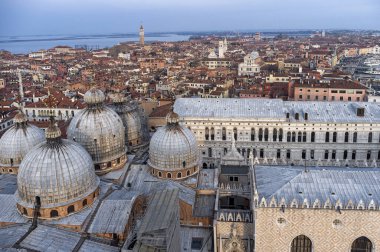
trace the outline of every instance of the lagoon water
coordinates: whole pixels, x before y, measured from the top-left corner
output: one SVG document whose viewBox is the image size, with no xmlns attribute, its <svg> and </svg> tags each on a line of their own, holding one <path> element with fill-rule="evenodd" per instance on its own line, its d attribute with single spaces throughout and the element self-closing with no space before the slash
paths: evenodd
<svg viewBox="0 0 380 252">
<path fill-rule="evenodd" d="M 112 34 L 110 35 L 51 35 L 37 36 L 39 35 L 31 36 L 14 36 L 10 37 L 6 36 L 0 36 L 0 50 L 5 50 L 16 54 L 19 53 L 28 53 L 40 50 L 41 49 L 48 49 L 60 45 L 70 46 L 72 47 L 85 45 L 90 48 L 104 48 L 111 47 L 121 42 L 125 42 L 138 41 L 138 36 L 135 34 Z M 175 41 L 184 41 L 188 40 L 190 36 L 186 35 L 170 34 L 145 34 L 145 42 L 156 41 L 166 41 L 170 42 Z"/>
</svg>

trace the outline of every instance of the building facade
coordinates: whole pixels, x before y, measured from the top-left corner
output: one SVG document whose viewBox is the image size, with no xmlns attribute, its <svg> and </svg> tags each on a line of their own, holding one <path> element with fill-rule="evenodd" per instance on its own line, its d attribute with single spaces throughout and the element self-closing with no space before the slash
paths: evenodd
<svg viewBox="0 0 380 252">
<path fill-rule="evenodd" d="M 192 130 L 196 136 L 203 161 L 203 167 L 213 167 L 217 162 L 227 151 L 232 138 L 235 138 L 238 151 L 247 159 L 252 151 L 256 164 L 273 164 L 335 166 L 348 166 L 376 167 L 380 157 L 380 113 L 379 106 L 375 103 L 349 102 L 286 102 L 281 100 L 271 99 L 203 99 L 181 98 L 176 101 L 174 110 L 183 120 L 182 124 Z"/>
</svg>

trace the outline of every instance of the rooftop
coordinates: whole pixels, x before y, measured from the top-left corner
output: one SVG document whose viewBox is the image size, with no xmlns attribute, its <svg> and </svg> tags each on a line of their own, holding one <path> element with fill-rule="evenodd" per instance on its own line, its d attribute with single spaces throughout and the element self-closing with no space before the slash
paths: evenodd
<svg viewBox="0 0 380 252">
<path fill-rule="evenodd" d="M 256 180 L 256 185 L 260 204 L 264 198 L 268 207 L 273 198 L 279 204 L 280 200 L 285 200 L 285 205 L 289 206 L 295 202 L 300 205 L 307 201 L 311 206 L 317 201 L 321 203 L 322 208 L 325 203 L 330 202 L 332 206 L 339 202 L 346 208 L 351 202 L 354 208 L 363 203 L 363 209 L 368 208 L 372 204 L 377 207 L 380 203 L 380 169 L 374 168 L 361 168 L 321 167 L 319 168 L 315 167 L 309 168 L 305 171 L 305 167 L 271 166 L 259 166 L 255 168 Z"/>
<path fill-rule="evenodd" d="M 303 115 L 308 112 L 308 118 L 307 122 L 316 123 L 380 123 L 380 108 L 379 104 L 364 102 L 346 102 L 338 101 L 334 102 L 314 101 L 283 101 L 279 99 L 247 99 L 225 98 L 181 98 L 176 100 L 174 106 L 174 110 L 181 117 L 191 119 L 204 118 L 221 120 L 227 118 L 239 119 L 243 121 L 258 121 L 263 120 L 281 122 L 305 122 Z M 357 116 L 357 108 L 365 108 L 364 116 Z M 299 119 L 295 119 L 296 112 L 300 114 Z M 287 116 L 288 112 L 290 116 L 288 120 Z"/>
</svg>

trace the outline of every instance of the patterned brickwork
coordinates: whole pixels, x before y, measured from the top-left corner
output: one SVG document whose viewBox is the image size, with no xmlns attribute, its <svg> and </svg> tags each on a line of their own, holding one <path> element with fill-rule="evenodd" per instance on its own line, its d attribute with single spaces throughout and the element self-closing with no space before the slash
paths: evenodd
<svg viewBox="0 0 380 252">
<path fill-rule="evenodd" d="M 344 252 L 349 251 L 353 241 L 359 237 L 365 236 L 371 240 L 375 249 L 380 246 L 380 211 L 361 210 L 342 210 L 340 213 L 334 210 L 318 209 L 285 209 L 284 213 L 278 208 L 258 208 L 255 213 L 256 221 L 256 234 L 255 236 L 256 252 L 288 252 L 292 241 L 295 237 L 302 234 L 308 236 L 311 240 L 313 244 L 313 252 L 340 251 Z M 278 223 L 279 218 L 285 219 L 285 222 L 282 220 Z M 336 222 L 334 226 L 334 220 L 341 220 Z"/>
</svg>

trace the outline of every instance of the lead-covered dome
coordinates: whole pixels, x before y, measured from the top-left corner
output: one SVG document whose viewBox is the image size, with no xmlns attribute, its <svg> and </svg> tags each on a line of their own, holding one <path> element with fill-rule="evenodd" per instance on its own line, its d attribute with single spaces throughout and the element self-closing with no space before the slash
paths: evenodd
<svg viewBox="0 0 380 252">
<path fill-rule="evenodd" d="M 150 143 L 148 164 L 152 169 L 152 174 L 160 178 L 181 179 L 191 176 L 197 173 L 199 169 L 199 163 L 200 159 L 198 147 L 195 135 L 187 128 L 179 125 L 179 118 L 177 114 L 171 111 L 166 117 L 167 125 L 158 129 L 156 133 L 153 135 Z"/>
<path fill-rule="evenodd" d="M 16 115 L 14 119 L 15 124 L 9 129 L 8 129 L 0 139 L 0 172 L 5 173 L 18 173 L 18 168 L 22 160 L 29 150 L 38 144 L 44 141 L 45 139 L 43 130 L 33 125 L 28 124 L 27 119 L 24 113 L 20 110 Z"/>
<path fill-rule="evenodd" d="M 146 135 L 148 134 L 147 125 L 143 123 L 143 119 L 139 111 L 139 106 L 128 98 L 124 97 L 122 93 L 112 94 L 112 99 L 113 103 L 109 106 L 121 117 L 125 130 L 125 139 L 127 146 L 128 144 L 129 149 L 133 149 L 142 145 L 146 144 L 148 136 Z"/>
<path fill-rule="evenodd" d="M 125 129 L 122 120 L 115 111 L 108 107 L 104 106 L 104 96 L 103 92 L 97 89 L 91 89 L 85 93 L 85 100 L 87 104 L 87 108 L 77 113 L 72 119 L 67 131 L 68 139 L 72 140 L 82 145 L 87 151 L 90 154 L 95 165 L 95 170 L 97 174 L 103 174 L 115 169 L 118 169 L 123 167 L 127 160 L 125 142 Z"/>
<path fill-rule="evenodd" d="M 80 210 L 88 205 L 90 205 L 98 194 L 100 181 L 95 173 L 91 157 L 82 146 L 72 141 L 61 139 L 61 133 L 58 127 L 52 123 L 46 131 L 46 141 L 38 145 L 31 150 L 27 154 L 21 163 L 17 180 L 18 191 L 17 194 L 17 208 L 24 216 L 33 217 L 33 209 L 36 204 L 40 203 L 40 214 L 41 218 L 59 218 Z"/>
</svg>

